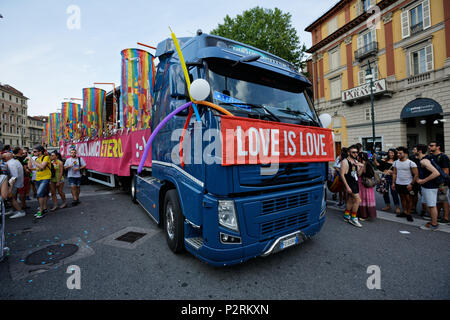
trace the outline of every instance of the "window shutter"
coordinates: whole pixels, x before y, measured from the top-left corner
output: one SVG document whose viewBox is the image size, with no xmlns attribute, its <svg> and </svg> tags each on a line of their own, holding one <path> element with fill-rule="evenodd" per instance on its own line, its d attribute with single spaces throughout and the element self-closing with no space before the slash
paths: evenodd
<svg viewBox="0 0 450 320">
<path fill-rule="evenodd" d="M 409 15 L 408 17 L 409 10 L 403 10 L 401 14 L 402 35 L 402 38 L 410 37 Z"/>
<path fill-rule="evenodd" d="M 430 27 L 431 26 L 430 9 L 430 5 L 429 0 L 424 0 L 422 4 L 423 12 L 423 29 L 426 29 Z"/>
<path fill-rule="evenodd" d="M 361 15 L 363 12 L 362 2 L 361 0 L 357 0 L 356 5 L 356 12 L 357 16 Z"/>
<path fill-rule="evenodd" d="M 377 42 L 376 29 L 377 28 L 373 28 L 371 31 L 372 34 L 371 37 L 372 42 Z"/>
<path fill-rule="evenodd" d="M 357 41 L 357 49 L 359 49 L 363 47 L 363 41 L 361 33 L 359 36 L 358 34 Z"/>
<path fill-rule="evenodd" d="M 358 73 L 358 77 L 359 85 L 363 85 L 365 82 L 365 70 L 361 69 L 360 69 Z"/>
<path fill-rule="evenodd" d="M 433 49 L 432 45 L 430 45 L 425 48 L 426 62 L 426 70 L 429 71 L 433 70 L 434 66 L 433 55 Z"/>
</svg>

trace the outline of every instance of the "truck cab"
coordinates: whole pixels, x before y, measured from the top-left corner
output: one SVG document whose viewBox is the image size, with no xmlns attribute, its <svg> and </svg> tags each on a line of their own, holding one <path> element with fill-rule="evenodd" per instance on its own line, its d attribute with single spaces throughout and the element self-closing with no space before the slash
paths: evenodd
<svg viewBox="0 0 450 320">
<path fill-rule="evenodd" d="M 268 255 L 304 241 L 319 232 L 325 220 L 326 205 L 324 200 L 327 162 L 311 162 L 223 165 L 220 131 L 222 118 L 218 111 L 198 104 L 200 123 L 193 116 L 185 131 L 183 147 L 184 153 L 182 166 L 179 158 L 180 136 L 188 115 L 187 109 L 174 116 L 156 135 L 151 146 L 152 168 L 150 173 L 144 171 L 132 179 L 132 196 L 165 231 L 169 248 L 175 252 L 186 250 L 206 263 L 216 266 L 224 266 L 240 263 L 254 257 Z M 273 122 L 274 128 L 279 124 L 291 124 L 312 127 L 322 127 L 306 90 L 312 84 L 288 62 L 269 53 L 235 41 L 199 32 L 193 38 L 179 38 L 191 81 L 204 78 L 209 84 L 212 91 L 206 100 L 222 107 L 238 117 Z M 168 39 L 158 45 L 156 52 L 159 63 L 155 78 L 154 101 L 152 112 L 152 131 L 169 113 L 190 100 L 181 64 L 172 40 Z"/>
</svg>

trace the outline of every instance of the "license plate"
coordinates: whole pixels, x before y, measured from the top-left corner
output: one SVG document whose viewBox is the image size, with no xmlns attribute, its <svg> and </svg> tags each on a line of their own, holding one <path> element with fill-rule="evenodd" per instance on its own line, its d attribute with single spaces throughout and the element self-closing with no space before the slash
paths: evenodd
<svg viewBox="0 0 450 320">
<path fill-rule="evenodd" d="M 281 249 L 285 249 L 285 248 L 289 247 L 298 243 L 298 239 L 297 236 L 295 236 L 293 237 L 282 241 L 280 247 Z"/>
</svg>

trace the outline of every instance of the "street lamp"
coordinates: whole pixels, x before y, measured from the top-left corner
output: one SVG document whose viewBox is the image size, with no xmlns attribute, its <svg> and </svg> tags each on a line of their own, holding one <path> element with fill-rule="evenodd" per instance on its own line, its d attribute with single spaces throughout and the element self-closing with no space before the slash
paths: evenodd
<svg viewBox="0 0 450 320">
<path fill-rule="evenodd" d="M 375 154 L 375 123 L 374 106 L 373 85 L 373 77 L 372 70 L 370 66 L 370 61 L 368 61 L 368 65 L 366 71 L 366 75 L 365 77 L 366 81 L 370 86 L 370 92 L 371 108 L 372 128 L 372 153 Z"/>
</svg>

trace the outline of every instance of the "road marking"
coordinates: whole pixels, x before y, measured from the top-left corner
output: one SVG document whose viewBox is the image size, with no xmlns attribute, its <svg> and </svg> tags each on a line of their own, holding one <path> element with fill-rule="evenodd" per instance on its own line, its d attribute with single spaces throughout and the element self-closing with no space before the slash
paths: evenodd
<svg viewBox="0 0 450 320">
<path fill-rule="evenodd" d="M 414 220 L 413 222 L 409 222 L 404 218 L 399 218 L 395 216 L 395 214 L 390 213 L 378 210 L 377 211 L 377 218 L 384 220 L 395 222 L 414 227 L 420 227 L 429 221 L 414 217 L 414 214 L 413 216 Z M 450 233 L 450 226 L 445 224 L 439 223 L 439 228 L 435 231 L 442 231 L 440 232 Z M 340 208 L 336 205 L 338 203 L 328 200 L 327 202 L 327 206 L 328 208 L 340 211 L 344 209 Z M 426 230 L 422 230 L 420 231 L 424 231 Z"/>
</svg>

